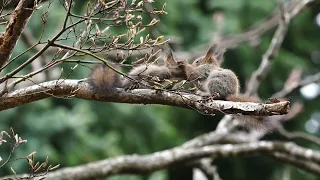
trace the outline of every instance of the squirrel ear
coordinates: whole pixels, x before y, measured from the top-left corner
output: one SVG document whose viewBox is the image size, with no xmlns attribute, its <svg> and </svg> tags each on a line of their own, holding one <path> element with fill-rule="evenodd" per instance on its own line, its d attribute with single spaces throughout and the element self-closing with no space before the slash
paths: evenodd
<svg viewBox="0 0 320 180">
<path fill-rule="evenodd" d="M 223 58 L 224 54 L 226 51 L 226 49 L 224 48 L 220 50 L 216 53 L 216 57 L 219 62 L 221 62 L 221 61 Z"/>
<path fill-rule="evenodd" d="M 165 53 L 167 54 L 166 57 L 165 63 L 168 64 L 173 65 L 177 64 L 176 60 L 174 58 L 173 52 L 172 51 L 170 47 L 169 52 Z"/>
<path fill-rule="evenodd" d="M 204 58 L 204 62 L 208 64 L 214 63 L 218 65 L 220 64 L 220 60 L 221 61 L 226 50 L 224 49 L 218 48 L 220 47 L 216 44 L 213 44 L 208 51 L 205 57 Z"/>
<path fill-rule="evenodd" d="M 212 56 L 218 47 L 218 45 L 217 44 L 213 44 L 208 51 L 205 57 L 204 56 L 204 61 L 206 64 L 210 64 L 213 63 L 214 58 L 213 60 Z"/>
</svg>

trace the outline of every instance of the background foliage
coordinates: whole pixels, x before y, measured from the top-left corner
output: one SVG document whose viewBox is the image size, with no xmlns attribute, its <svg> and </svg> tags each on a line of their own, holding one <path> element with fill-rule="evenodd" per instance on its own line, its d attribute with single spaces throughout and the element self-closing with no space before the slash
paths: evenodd
<svg viewBox="0 0 320 180">
<path fill-rule="evenodd" d="M 210 117 L 202 115 L 194 111 L 159 105 L 134 105 L 94 102 L 75 99 L 70 100 L 50 98 L 1 112 L 0 130 L 8 130 L 11 126 L 22 137 L 29 141 L 25 144 L 21 145 L 15 153 L 14 158 L 23 157 L 32 151 L 37 151 L 37 158 L 44 160 L 47 155 L 53 164 L 59 164 L 63 167 L 76 165 L 124 154 L 145 154 L 176 146 L 197 135 L 214 130 L 221 116 Z M 209 42 L 216 28 L 211 16 L 218 10 L 222 10 L 224 17 L 223 35 L 228 35 L 244 31 L 253 25 L 261 23 L 277 6 L 277 1 L 273 0 L 266 1 L 260 0 L 182 0 L 172 0 L 166 1 L 168 14 L 161 17 L 161 31 L 163 35 L 178 36 L 182 41 L 175 49 L 187 51 Z M 259 93 L 262 98 L 268 98 L 274 93 L 280 90 L 288 75 L 294 67 L 302 67 L 305 76 L 318 72 L 320 68 L 320 58 L 319 54 L 320 40 L 319 26 L 315 21 L 320 9 L 320 5 L 316 4 L 302 12 L 292 23 L 281 50 L 274 63 L 271 72 L 261 86 Z M 281 179 L 284 168 L 290 168 L 292 173 L 292 179 L 315 179 L 315 177 L 295 168 L 267 158 L 258 156 L 247 158 L 242 157 L 227 159 L 215 159 L 220 176 L 225 180 L 232 179 L 266 179 Z M 240 78 L 243 88 L 250 75 L 259 65 L 263 54 L 269 45 L 273 31 L 270 31 L 261 38 L 258 46 L 253 47 L 243 43 L 235 49 L 227 51 L 223 66 L 234 70 Z M 301 99 L 297 91 L 291 100 L 305 102 L 304 112 L 289 122 L 284 123 L 286 129 L 305 131 L 305 124 L 320 107 L 319 97 L 312 99 Z M 110 179 L 192 179 L 191 169 L 172 169 L 142 176 L 115 176 Z M 62 22 L 65 11 L 58 0 L 51 5 L 47 26 L 45 32 L 45 37 L 49 37 Z M 42 28 L 41 16 L 43 12 L 39 10 L 33 16 L 27 26 L 36 39 Z M 27 164 L 22 160 L 17 160 L 0 170 L 0 175 L 9 174 L 11 165 L 18 172 L 27 172 Z M 72 78 L 82 78 L 87 76 L 89 68 L 84 68 L 75 72 Z M 81 13 L 84 9 L 85 1 L 77 0 L 74 11 Z M 15 50 L 14 56 L 27 49 L 23 42 L 19 42 Z M 280 138 L 276 132 L 267 136 L 266 139 Z M 160 8 L 165 1 L 157 0 L 154 4 Z M 320 134 L 318 127 L 313 133 Z M 48 6 L 47 2 L 42 6 Z M 320 122 L 318 117 L 315 121 Z"/>
</svg>

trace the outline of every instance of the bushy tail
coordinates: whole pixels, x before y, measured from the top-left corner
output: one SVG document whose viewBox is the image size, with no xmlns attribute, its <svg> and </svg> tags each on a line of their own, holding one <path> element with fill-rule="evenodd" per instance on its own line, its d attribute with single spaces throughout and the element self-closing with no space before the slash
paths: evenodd
<svg viewBox="0 0 320 180">
<path fill-rule="evenodd" d="M 277 128 L 278 122 L 275 121 L 272 117 L 262 116 L 242 115 L 231 115 L 242 122 L 245 128 L 258 130 L 259 131 L 267 132 L 271 132 Z M 226 97 L 227 102 L 228 101 L 239 102 L 250 102 L 259 103 L 262 101 L 257 97 L 251 97 L 241 94 L 234 94 Z"/>
<path fill-rule="evenodd" d="M 218 98 L 222 99 L 226 99 L 228 95 L 233 94 L 237 94 L 237 93 L 239 90 L 239 81 L 236 75 L 231 70 L 219 68 L 220 69 L 212 70 L 209 75 L 204 85 L 204 87 L 207 87 L 210 94 L 219 93 L 220 97 Z"/>
<path fill-rule="evenodd" d="M 104 90 L 114 88 L 121 87 L 121 76 L 116 72 L 104 64 L 99 64 L 94 67 L 89 76 L 89 80 L 88 83 L 93 87 L 98 90 Z"/>
</svg>

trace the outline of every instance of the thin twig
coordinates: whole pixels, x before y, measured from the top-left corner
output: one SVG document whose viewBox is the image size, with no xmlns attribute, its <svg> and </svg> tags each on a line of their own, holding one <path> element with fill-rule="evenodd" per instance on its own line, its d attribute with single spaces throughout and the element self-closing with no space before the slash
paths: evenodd
<svg viewBox="0 0 320 180">
<path fill-rule="evenodd" d="M 280 91 L 276 93 L 272 96 L 273 98 L 286 97 L 300 88 L 309 84 L 316 83 L 320 81 L 320 73 L 317 73 L 309 77 L 306 77 L 308 78 L 297 83 L 292 84 L 291 86 L 285 87 Z"/>
<path fill-rule="evenodd" d="M 320 146 L 320 138 L 317 137 L 307 133 L 299 132 L 290 132 L 285 129 L 284 128 L 283 126 L 279 126 L 277 129 L 278 132 L 287 139 L 290 140 L 303 140 L 308 141 L 317 145 Z"/>
</svg>

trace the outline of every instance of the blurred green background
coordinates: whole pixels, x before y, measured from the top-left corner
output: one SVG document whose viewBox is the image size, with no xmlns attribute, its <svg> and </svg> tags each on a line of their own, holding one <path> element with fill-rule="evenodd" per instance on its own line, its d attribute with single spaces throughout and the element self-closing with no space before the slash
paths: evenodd
<svg viewBox="0 0 320 180">
<path fill-rule="evenodd" d="M 173 107 L 157 105 L 133 105 L 97 102 L 75 99 L 64 99 L 50 98 L 0 112 L 0 131 L 13 127 L 16 133 L 28 142 L 20 146 L 14 154 L 13 159 L 25 156 L 33 151 L 37 151 L 37 158 L 43 161 L 47 155 L 52 164 L 61 164 L 61 167 L 73 166 L 120 155 L 137 153 L 146 154 L 180 145 L 184 142 L 198 135 L 214 130 L 222 116 L 208 117 L 194 111 Z M 162 27 L 160 32 L 164 35 L 177 36 L 182 40 L 177 49 L 187 51 L 209 42 L 216 28 L 211 16 L 218 10 L 223 12 L 224 20 L 223 35 L 230 35 L 244 31 L 252 25 L 261 23 L 277 6 L 277 0 L 170 0 L 166 1 L 158 0 L 153 5 L 159 8 L 166 2 L 168 15 L 160 16 Z M 302 67 L 305 77 L 318 72 L 320 68 L 320 27 L 316 20 L 317 16 L 319 20 L 320 3 L 308 7 L 292 22 L 280 52 L 273 65 L 270 73 L 259 89 L 260 96 L 265 99 L 281 89 L 291 70 L 295 67 Z M 281 179 L 284 168 L 291 168 L 292 180 L 299 179 L 315 179 L 317 177 L 291 166 L 260 156 L 252 157 L 241 157 L 215 160 L 220 176 L 225 180 L 251 180 L 260 179 L 264 180 Z M 227 51 L 223 66 L 234 70 L 240 78 L 243 86 L 252 73 L 259 65 L 263 54 L 267 49 L 275 29 L 262 36 L 257 47 L 252 47 L 245 43 L 241 44 L 237 48 Z M 319 118 L 317 114 L 320 106 L 319 95 L 312 99 L 306 99 L 298 91 L 291 96 L 290 101 L 301 101 L 305 105 L 303 113 L 285 124 L 286 129 L 293 130 L 306 131 L 305 124 L 311 120 L 318 123 L 313 133 L 319 136 Z M 109 179 L 148 179 L 152 180 L 163 179 L 192 179 L 192 169 L 186 168 L 176 168 L 141 176 L 115 176 Z M 56 27 L 62 23 L 65 12 L 58 0 L 51 4 L 45 35 L 47 37 L 56 32 Z M 27 163 L 23 160 L 11 161 L 6 167 L 0 169 L 0 176 L 10 174 L 10 166 L 18 173 L 28 172 Z M 42 28 L 41 16 L 44 12 L 40 10 L 34 14 L 27 26 L 35 37 L 37 38 Z M 82 14 L 86 6 L 85 1 L 76 0 L 75 13 Z M 82 78 L 87 76 L 88 68 L 83 68 L 75 72 L 71 78 Z M 15 50 L 15 55 L 27 48 L 20 40 Z M 277 133 L 269 134 L 265 139 L 282 139 Z M 5 159 L 6 146 L 1 146 L 0 155 Z M 28 58 L 31 54 L 23 57 Z M 26 60 L 21 58 L 20 62 Z M 49 3 L 44 3 L 45 7 Z M 308 144 L 303 144 L 309 148 Z"/>
</svg>

